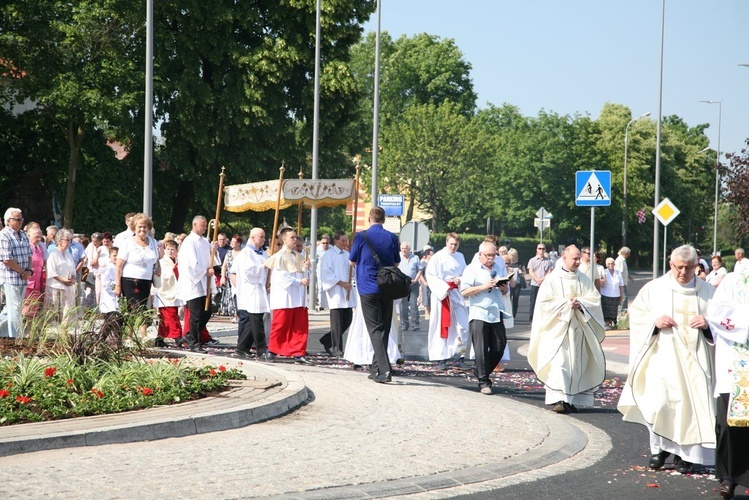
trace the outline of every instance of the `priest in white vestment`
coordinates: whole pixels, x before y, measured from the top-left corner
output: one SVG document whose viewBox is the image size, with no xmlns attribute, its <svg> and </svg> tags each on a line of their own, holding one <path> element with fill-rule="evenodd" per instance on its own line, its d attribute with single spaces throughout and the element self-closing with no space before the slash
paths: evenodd
<svg viewBox="0 0 749 500">
<path fill-rule="evenodd" d="M 338 230 L 333 237 L 333 247 L 328 249 L 322 257 L 320 268 L 320 282 L 326 305 L 329 309 L 331 330 L 330 335 L 330 348 L 333 355 L 339 357 L 343 355 L 343 334 L 351 324 L 353 316 L 353 308 L 356 303 L 355 293 L 352 288 L 352 268 L 349 259 L 349 253 L 346 249 L 349 243 L 345 232 Z M 327 344 L 321 340 L 324 345 Z"/>
<path fill-rule="evenodd" d="M 749 343 L 749 268 L 741 265 L 738 271 L 725 275 L 709 305 L 707 317 L 715 337 L 715 379 L 713 395 L 716 399 L 716 442 L 715 475 L 721 482 L 721 494 L 723 498 L 732 498 L 737 484 L 749 485 L 749 394 Z"/>
<path fill-rule="evenodd" d="M 539 380 L 544 383 L 546 391 L 545 403 L 553 406 L 553 411 L 560 413 L 576 412 L 579 406 L 593 407 L 594 401 L 593 392 L 605 379 L 605 359 L 601 344 L 605 337 L 605 332 L 599 293 L 590 279 L 579 271 L 581 252 L 576 246 L 570 245 L 564 251 L 561 258 L 563 263 L 546 277 L 539 289 L 533 319 L 528 356 L 528 361 Z"/>
<path fill-rule="evenodd" d="M 428 336 L 428 355 L 430 360 L 439 361 L 438 368 L 442 369 L 446 368 L 446 360 L 461 355 L 460 348 L 464 348 L 469 336 L 468 325 L 468 312 L 464 299 L 459 290 L 460 279 L 466 267 L 465 259 L 462 253 L 458 252 L 460 237 L 455 233 L 449 233 L 446 240 L 446 247 L 434 254 L 427 265 L 426 272 L 426 279 L 431 292 L 431 309 Z"/>
<path fill-rule="evenodd" d="M 671 454 L 675 454 L 674 462 L 677 471 L 684 473 L 692 471 L 692 462 L 710 466 L 714 463 L 715 445 L 715 416 L 713 394 L 713 361 L 712 334 L 705 317 L 715 288 L 695 276 L 695 268 L 699 265 L 697 253 L 693 247 L 686 245 L 674 249 L 670 259 L 670 272 L 644 286 L 629 308 L 630 324 L 630 371 L 617 406 L 625 421 L 643 424 L 649 429 L 651 456 L 648 466 L 658 470 Z"/>
<path fill-rule="evenodd" d="M 256 355 L 259 360 L 270 361 L 270 357 L 267 353 L 267 345 L 265 332 L 264 317 L 270 310 L 267 282 L 268 274 L 265 264 L 269 257 L 263 248 L 266 238 L 264 230 L 256 227 L 251 230 L 249 240 L 244 249 L 237 254 L 229 271 L 232 282 L 232 287 L 236 290 L 238 323 L 238 340 L 235 352 L 237 357 L 246 358 L 250 357 L 250 349 L 254 345 L 256 349 Z"/>
</svg>

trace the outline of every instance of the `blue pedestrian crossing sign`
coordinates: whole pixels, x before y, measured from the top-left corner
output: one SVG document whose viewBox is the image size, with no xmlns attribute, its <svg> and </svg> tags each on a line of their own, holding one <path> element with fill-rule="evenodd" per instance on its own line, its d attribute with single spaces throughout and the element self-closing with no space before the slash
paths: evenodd
<svg viewBox="0 0 749 500">
<path fill-rule="evenodd" d="M 576 171 L 575 201 L 576 205 L 590 207 L 607 206 L 611 205 L 611 171 Z"/>
</svg>

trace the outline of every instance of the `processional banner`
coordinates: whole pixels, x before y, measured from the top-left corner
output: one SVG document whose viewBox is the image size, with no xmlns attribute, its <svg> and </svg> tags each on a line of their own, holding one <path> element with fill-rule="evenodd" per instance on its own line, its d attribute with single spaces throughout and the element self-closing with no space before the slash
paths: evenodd
<svg viewBox="0 0 749 500">
<path fill-rule="evenodd" d="M 301 203 L 308 207 L 334 206 L 341 204 L 347 204 L 354 197 L 354 179 L 288 179 L 281 181 L 283 185 L 280 199 L 279 210 Z M 225 209 L 232 212 L 275 210 L 278 197 L 279 180 L 273 180 L 239 185 L 226 186 L 224 190 L 224 205 Z"/>
</svg>

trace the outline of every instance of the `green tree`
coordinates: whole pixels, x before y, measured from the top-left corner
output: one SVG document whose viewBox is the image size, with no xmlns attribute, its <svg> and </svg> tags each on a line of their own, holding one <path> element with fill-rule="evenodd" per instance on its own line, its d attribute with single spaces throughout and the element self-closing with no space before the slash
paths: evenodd
<svg viewBox="0 0 749 500">
<path fill-rule="evenodd" d="M 132 113 L 141 97 L 142 77 L 138 78 L 143 26 L 142 18 L 134 12 L 131 3 L 124 0 L 34 0 L 7 0 L 0 8 L 3 23 L 0 27 L 0 73 L 15 76 L 10 85 L 4 86 L 6 99 L 20 103 L 29 100 L 52 122 L 67 144 L 68 152 L 64 209 L 64 225 L 73 227 L 76 189 L 81 159 L 81 151 L 88 134 L 94 129 L 122 129 L 130 126 Z"/>
<path fill-rule="evenodd" d="M 155 92 L 158 115 L 164 122 L 162 129 L 165 143 L 160 155 L 160 168 L 168 172 L 172 182 L 161 186 L 159 197 L 170 202 L 169 229 L 181 230 L 190 210 L 212 214 L 221 166 L 227 166 L 227 182 L 232 184 L 277 178 L 281 161 L 286 160 L 287 176 L 295 177 L 299 167 L 309 178 L 313 109 L 315 34 L 315 0 L 262 0 L 254 2 L 179 0 L 168 0 L 156 4 Z M 357 84 L 347 64 L 350 47 L 360 39 L 361 25 L 375 8 L 373 0 L 336 0 L 323 2 L 320 139 L 321 177 L 354 172 L 348 155 L 343 153 L 338 132 L 354 119 L 358 95 Z"/>
<path fill-rule="evenodd" d="M 460 200 L 465 200 L 468 194 L 460 192 L 477 179 L 477 169 L 481 155 L 477 154 L 475 129 L 470 119 L 462 114 L 459 104 L 446 101 L 440 105 L 428 104 L 416 104 L 405 110 L 401 119 L 393 123 L 383 132 L 380 181 L 383 185 L 399 192 L 405 192 L 411 200 L 416 200 L 432 215 L 431 224 L 434 231 L 443 230 L 445 225 L 453 229 L 465 229 L 460 226 L 466 221 Z M 480 185 L 473 184 L 468 193 L 481 193 Z M 413 206 L 409 206 L 407 217 L 412 217 Z"/>
</svg>

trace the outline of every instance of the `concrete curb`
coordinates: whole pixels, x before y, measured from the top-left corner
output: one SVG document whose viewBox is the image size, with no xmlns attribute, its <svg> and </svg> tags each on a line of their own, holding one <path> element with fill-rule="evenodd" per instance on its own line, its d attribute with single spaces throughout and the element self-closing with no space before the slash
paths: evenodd
<svg viewBox="0 0 749 500">
<path fill-rule="evenodd" d="M 309 397 L 309 392 L 302 378 L 295 373 L 285 372 L 254 362 L 236 366 L 248 376 L 248 380 L 238 382 L 235 386 L 218 396 L 179 404 L 122 413 L 0 427 L 0 456 L 63 448 L 144 441 L 185 436 L 242 427 L 281 416 L 301 406 Z M 211 356 L 209 360 L 224 360 L 233 365 L 237 360 Z"/>
</svg>

